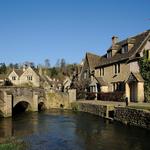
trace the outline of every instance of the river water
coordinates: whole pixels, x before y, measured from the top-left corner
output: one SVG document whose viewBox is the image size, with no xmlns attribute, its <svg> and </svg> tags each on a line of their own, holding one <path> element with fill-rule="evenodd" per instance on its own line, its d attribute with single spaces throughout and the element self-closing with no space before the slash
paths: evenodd
<svg viewBox="0 0 150 150">
<path fill-rule="evenodd" d="M 52 110 L 54 111 L 49 111 L 38 113 L 26 113 L 14 116 L 13 118 L 0 119 L 0 141 L 4 138 L 11 137 L 15 137 L 19 139 L 23 139 L 29 146 L 28 150 L 150 150 L 150 132 L 144 129 L 128 126 L 126 126 L 116 122 L 111 122 L 100 117 L 85 113 L 59 110 Z"/>
</svg>

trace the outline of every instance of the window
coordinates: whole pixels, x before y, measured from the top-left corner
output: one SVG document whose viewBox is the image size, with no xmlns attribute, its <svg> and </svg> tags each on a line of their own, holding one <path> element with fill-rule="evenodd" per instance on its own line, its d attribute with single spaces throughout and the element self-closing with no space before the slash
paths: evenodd
<svg viewBox="0 0 150 150">
<path fill-rule="evenodd" d="M 128 45 L 124 45 L 122 48 L 122 54 L 125 53 L 129 52 L 128 51 Z"/>
<path fill-rule="evenodd" d="M 115 74 L 121 73 L 120 72 L 120 64 L 115 64 L 114 66 L 114 70 Z"/>
<path fill-rule="evenodd" d="M 107 58 L 111 58 L 112 56 L 112 51 L 108 51 L 110 52 L 107 52 Z"/>
<path fill-rule="evenodd" d="M 32 80 L 32 76 L 27 76 L 27 80 L 31 80 L 30 81 Z"/>
<path fill-rule="evenodd" d="M 16 80 L 16 76 L 12 76 L 12 80 Z"/>
<path fill-rule="evenodd" d="M 120 73 L 120 64 L 118 64 L 118 73 Z"/>
<path fill-rule="evenodd" d="M 150 50 L 147 50 L 145 51 L 146 59 L 150 59 Z"/>
<path fill-rule="evenodd" d="M 100 68 L 100 76 L 104 76 L 104 68 L 102 68 L 104 67 Z"/>
<path fill-rule="evenodd" d="M 87 71 L 84 72 L 84 77 L 82 78 L 87 79 Z"/>
<path fill-rule="evenodd" d="M 123 91 L 121 92 L 125 91 L 125 83 L 123 82 L 119 82 L 117 83 L 113 83 L 113 91 Z"/>
</svg>

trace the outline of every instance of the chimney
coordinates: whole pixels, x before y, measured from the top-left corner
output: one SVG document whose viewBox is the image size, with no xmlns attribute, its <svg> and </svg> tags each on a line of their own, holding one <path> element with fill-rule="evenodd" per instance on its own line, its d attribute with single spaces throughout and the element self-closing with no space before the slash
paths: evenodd
<svg viewBox="0 0 150 150">
<path fill-rule="evenodd" d="M 23 65 L 23 73 L 26 69 L 26 65 Z"/>
<path fill-rule="evenodd" d="M 113 36 L 112 39 L 112 46 L 114 46 L 118 41 L 118 37 L 117 36 Z"/>
</svg>

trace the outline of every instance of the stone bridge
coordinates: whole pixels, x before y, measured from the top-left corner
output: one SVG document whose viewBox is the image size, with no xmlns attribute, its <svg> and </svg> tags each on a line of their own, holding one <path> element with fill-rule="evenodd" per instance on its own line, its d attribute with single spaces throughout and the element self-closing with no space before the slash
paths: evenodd
<svg viewBox="0 0 150 150">
<path fill-rule="evenodd" d="M 46 99 L 45 92 L 44 90 L 39 88 L 23 87 L 0 87 L 0 115 L 4 117 L 7 117 L 12 116 L 12 113 L 18 111 L 36 111 L 40 110 L 45 107 L 46 109 Z"/>
</svg>

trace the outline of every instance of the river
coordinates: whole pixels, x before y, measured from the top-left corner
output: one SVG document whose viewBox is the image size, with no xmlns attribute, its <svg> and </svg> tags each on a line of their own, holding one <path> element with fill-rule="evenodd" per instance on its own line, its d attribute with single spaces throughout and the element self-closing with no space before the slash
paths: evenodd
<svg viewBox="0 0 150 150">
<path fill-rule="evenodd" d="M 144 129 L 128 126 L 115 122 L 111 122 L 108 120 L 90 114 L 78 112 L 65 111 L 61 110 L 52 110 L 48 111 L 37 113 L 39 112 L 33 113 L 25 113 L 11 117 L 13 118 L 0 119 L 0 140 L 4 138 L 11 137 L 15 137 L 19 139 L 23 139 L 29 146 L 28 150 L 88 150 L 150 150 L 150 132 Z"/>
</svg>

